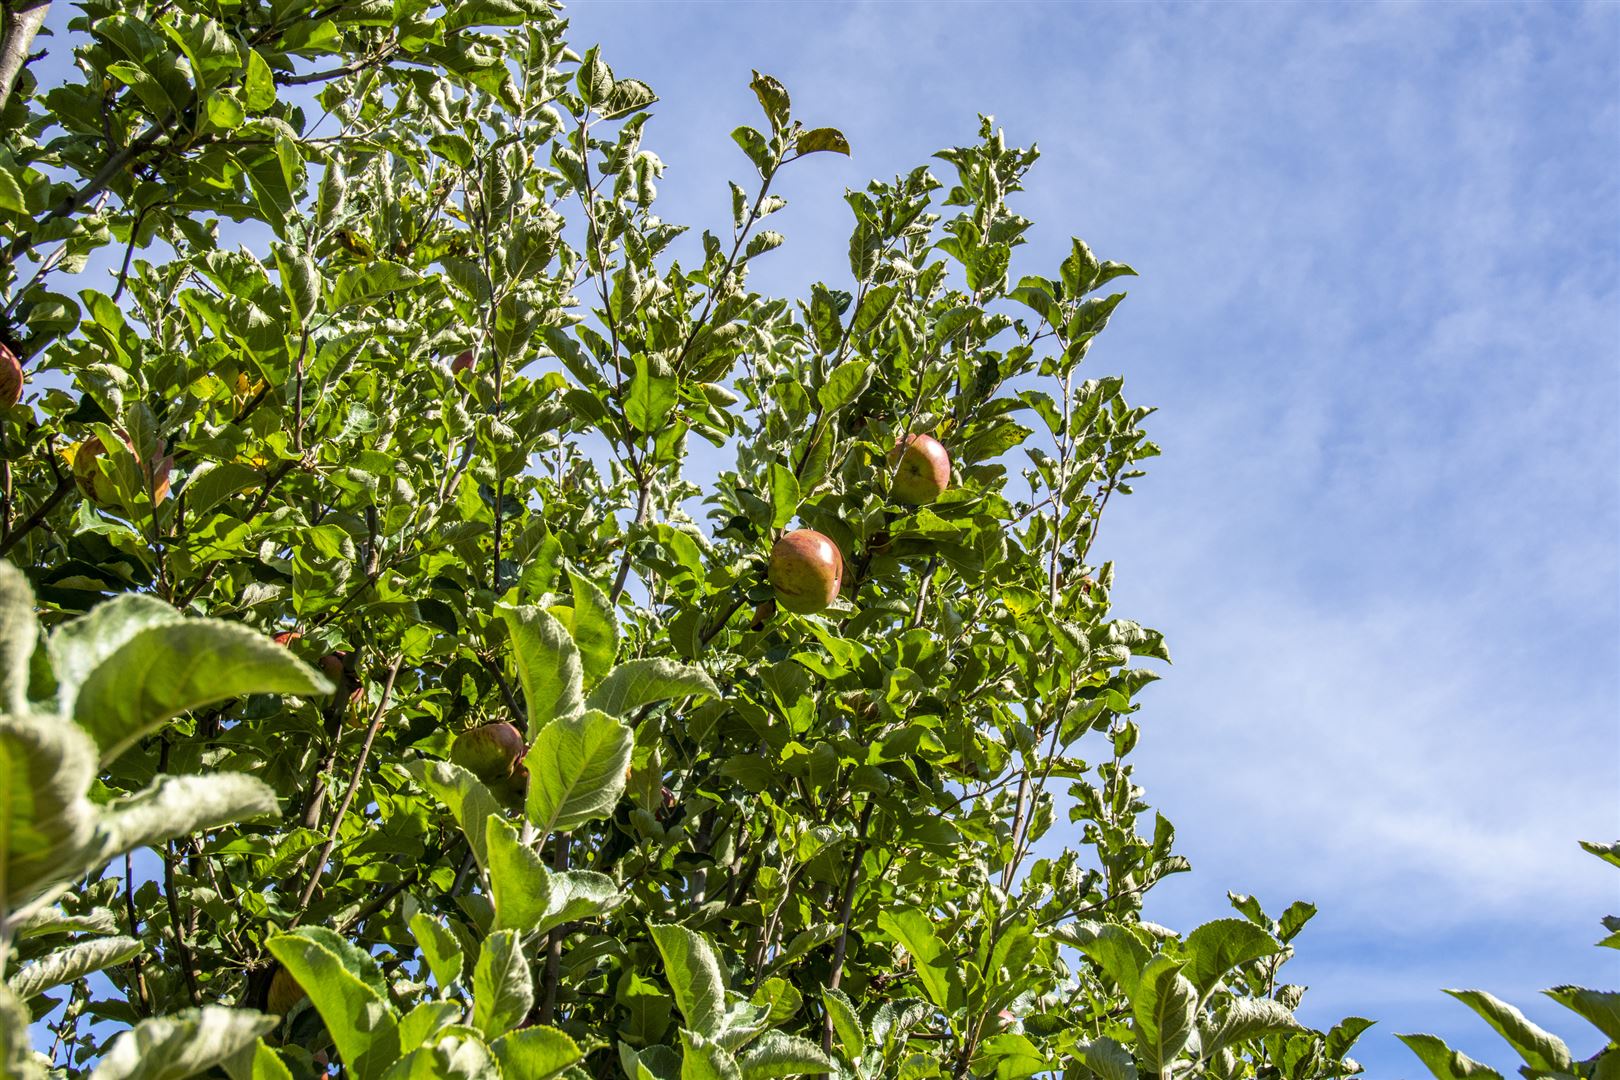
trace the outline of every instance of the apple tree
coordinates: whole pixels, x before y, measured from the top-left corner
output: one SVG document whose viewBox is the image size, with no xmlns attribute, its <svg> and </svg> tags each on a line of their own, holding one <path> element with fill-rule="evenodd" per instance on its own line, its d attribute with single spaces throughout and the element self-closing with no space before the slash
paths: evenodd
<svg viewBox="0 0 1620 1080">
<path fill-rule="evenodd" d="M 848 272 L 790 299 L 750 289 L 754 261 L 779 257 L 777 178 L 852 148 L 766 74 L 752 80 L 761 118 L 741 128 L 728 216 L 695 235 L 655 213 L 662 162 L 649 145 L 654 91 L 566 41 L 566 21 L 550 0 L 81 1 L 68 37 L 21 42 L 74 53 L 75 77 L 44 86 L 27 63 L 0 91 L 1 376 L 4 705 L 0 746 L 0 1055 L 15 1076 L 462 1077 L 1098 1076 L 1337 1077 L 1358 1071 L 1345 1054 L 1366 1020 L 1313 1031 L 1294 1016 L 1303 991 L 1280 974 L 1313 907 L 1297 903 L 1273 917 L 1238 895 L 1234 914 L 1181 934 L 1141 918 L 1144 894 L 1187 865 L 1133 773 L 1140 695 L 1167 656 L 1161 635 L 1113 612 L 1098 529 L 1156 450 L 1119 380 L 1086 363 L 1134 271 L 1075 240 L 1059 264 L 1016 276 L 1009 269 L 1032 224 L 1013 205 L 1036 151 L 1008 145 L 990 121 L 931 164 L 849 193 Z M 7 7 L 5 54 L 30 23 Z"/>
</svg>

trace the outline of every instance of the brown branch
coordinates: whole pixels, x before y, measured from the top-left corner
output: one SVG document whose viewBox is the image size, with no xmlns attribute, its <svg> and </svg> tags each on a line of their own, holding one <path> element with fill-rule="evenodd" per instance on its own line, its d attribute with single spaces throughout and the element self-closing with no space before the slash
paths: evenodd
<svg viewBox="0 0 1620 1080">
<path fill-rule="evenodd" d="M 50 5 L 50 0 L 24 0 L 15 7 L 7 4 L 0 8 L 4 24 L 3 36 L 0 36 L 0 109 L 4 109 L 26 61 L 33 41 L 45 21 Z"/>
<path fill-rule="evenodd" d="M 542 999 L 540 1006 L 540 1024 L 551 1024 L 555 1015 L 556 1002 L 560 980 L 560 961 L 563 945 L 570 928 L 565 924 L 553 929 L 550 933 L 547 950 Z M 565 833 L 556 837 L 553 858 L 553 869 L 559 873 L 567 870 L 569 862 L 570 834 Z"/>
<path fill-rule="evenodd" d="M 857 826 L 858 841 L 852 855 L 851 867 L 841 901 L 839 918 L 840 932 L 835 948 L 831 972 L 826 985 L 833 989 L 839 988 L 847 952 L 855 893 L 860 881 L 868 843 L 867 831 L 876 801 L 869 799 L 862 811 Z M 831 1011 L 824 1013 L 822 1037 L 822 1049 L 830 1054 L 834 1032 Z"/>
<path fill-rule="evenodd" d="M 385 716 L 395 681 L 404 659 L 402 654 L 396 658 L 389 670 L 384 682 L 379 702 L 375 710 L 344 797 L 328 830 L 328 836 L 308 881 L 300 897 L 298 908 L 289 925 L 289 929 L 296 926 L 306 912 L 336 843 L 343 819 L 353 800 L 362 778 L 372 744 Z"/>
<path fill-rule="evenodd" d="M 63 499 L 73 485 L 71 474 L 62 474 L 58 478 L 55 488 L 27 519 L 13 532 L 0 541 L 0 556 L 7 554 L 23 537 L 42 524 L 45 519 Z"/>
</svg>

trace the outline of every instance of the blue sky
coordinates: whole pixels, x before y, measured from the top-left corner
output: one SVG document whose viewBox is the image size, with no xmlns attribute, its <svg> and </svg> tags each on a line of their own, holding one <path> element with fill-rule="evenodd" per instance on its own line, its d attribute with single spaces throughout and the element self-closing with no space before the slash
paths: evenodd
<svg viewBox="0 0 1620 1080">
<path fill-rule="evenodd" d="M 1181 930 L 1229 913 L 1225 890 L 1255 893 L 1272 912 L 1301 897 L 1321 908 L 1289 972 L 1308 992 L 1303 1015 L 1323 1027 L 1351 1012 L 1380 1020 L 1356 1053 L 1374 1077 L 1417 1077 L 1423 1070 L 1390 1033 L 1430 1030 L 1506 1072 L 1515 1065 L 1489 1030 L 1439 988 L 1480 986 L 1514 1002 L 1590 1054 L 1596 1038 L 1537 992 L 1564 981 L 1620 988 L 1620 952 L 1594 949 L 1601 914 L 1620 913 L 1620 875 L 1578 850 L 1574 841 L 1620 836 L 1620 178 L 1620 4 L 1144 5 L 909 3 L 586 3 L 571 7 L 576 48 L 598 42 L 618 75 L 644 78 L 662 97 L 645 143 L 666 161 L 659 208 L 666 220 L 726 229 L 729 179 L 747 180 L 729 130 L 759 120 L 747 83 L 753 67 L 783 79 L 805 121 L 842 127 L 856 153 L 805 159 L 777 183 L 791 203 L 772 222 L 789 240 L 755 271 L 755 287 L 792 295 L 847 274 L 845 189 L 925 163 L 936 149 L 973 139 L 977 112 L 993 113 L 1012 143 L 1038 142 L 1044 155 L 1016 206 L 1038 224 L 1014 271 L 1051 273 L 1074 234 L 1143 274 L 1088 360 L 1094 374 L 1124 373 L 1130 400 L 1160 406 L 1149 426 L 1165 452 L 1133 498 L 1113 504 L 1096 552 L 1118 563 L 1117 612 L 1164 630 L 1177 663 L 1145 696 L 1139 777 L 1196 867 L 1154 892 L 1147 915 Z"/>
<path fill-rule="evenodd" d="M 1254 892 L 1271 911 L 1304 897 L 1320 908 L 1290 969 L 1314 1024 L 1352 1013 L 1379 1019 L 1356 1053 L 1374 1077 L 1424 1074 L 1392 1032 L 1431 1031 L 1505 1072 L 1517 1064 L 1489 1029 L 1439 988 L 1490 988 L 1591 1054 L 1596 1036 L 1538 993 L 1564 981 L 1620 987 L 1620 953 L 1593 948 L 1602 915 L 1620 911 L 1620 877 L 1574 844 L 1620 835 L 1620 177 L 1620 4 L 1233 5 L 633 3 L 588 0 L 570 7 L 577 47 L 599 42 L 617 75 L 646 79 L 662 97 L 645 143 L 666 161 L 659 208 L 667 220 L 724 228 L 727 178 L 747 178 L 728 131 L 758 118 L 746 85 L 752 67 L 782 78 L 805 122 L 841 126 L 855 147 L 853 159 L 807 158 L 777 186 L 792 204 L 772 223 L 789 241 L 755 272 L 756 287 L 788 293 L 846 274 L 844 189 L 924 163 L 935 149 L 971 140 L 980 111 L 1044 153 L 1017 207 L 1038 224 L 1014 271 L 1050 273 L 1074 234 L 1142 272 L 1087 364 L 1126 377 L 1128 398 L 1161 407 L 1150 428 L 1166 452 L 1132 498 L 1112 508 L 1098 548 L 1118 563 L 1117 610 L 1166 631 L 1176 664 L 1146 695 L 1139 775 L 1196 868 L 1154 894 L 1147 915 L 1183 929 L 1229 912 L 1224 891 Z"/>
</svg>

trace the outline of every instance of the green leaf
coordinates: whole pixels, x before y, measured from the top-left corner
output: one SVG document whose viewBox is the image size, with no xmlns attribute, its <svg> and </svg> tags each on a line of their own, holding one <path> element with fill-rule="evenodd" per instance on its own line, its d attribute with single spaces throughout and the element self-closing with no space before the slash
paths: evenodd
<svg viewBox="0 0 1620 1080">
<path fill-rule="evenodd" d="M 851 156 L 851 149 L 846 137 L 837 129 L 828 127 L 806 130 L 797 137 L 795 144 L 798 154 L 803 155 L 818 152 L 831 152 Z"/>
<path fill-rule="evenodd" d="M 738 1062 L 743 1080 L 770 1080 L 774 1078 L 818 1074 L 829 1074 L 835 1071 L 835 1063 L 814 1043 L 803 1037 L 776 1031 L 767 1031 L 754 1043 L 753 1048 Z"/>
<path fill-rule="evenodd" d="M 630 660 L 616 666 L 593 690 L 586 702 L 588 707 L 617 717 L 626 717 L 648 705 L 671 699 L 688 697 L 705 698 L 718 697 L 720 692 L 706 672 L 696 666 L 683 664 L 666 658 L 646 658 Z"/>
<path fill-rule="evenodd" d="M 419 911 L 410 919 L 410 928 L 436 982 L 441 989 L 448 987 L 461 976 L 463 965 L 462 951 L 456 939 L 438 918 Z"/>
<path fill-rule="evenodd" d="M 199 775 L 158 777 L 153 784 L 132 797 L 110 803 L 99 823 L 98 865 L 85 867 L 87 872 L 115 857 L 142 847 L 157 846 L 166 840 L 207 830 L 238 821 L 277 814 L 280 808 L 273 789 L 262 781 L 241 773 L 219 773 Z"/>
<path fill-rule="evenodd" d="M 588 710 L 580 715 L 555 719 L 537 734 L 525 759 L 530 771 L 526 813 L 543 835 L 569 831 L 587 822 L 610 814 L 624 790 L 634 739 L 626 724 L 598 710 Z"/>
<path fill-rule="evenodd" d="M 780 129 L 788 123 L 791 112 L 791 101 L 787 90 L 777 79 L 769 75 L 764 75 L 755 69 L 750 85 L 773 128 Z"/>
<path fill-rule="evenodd" d="M 1219 919 L 1201 925 L 1186 936 L 1185 945 L 1191 959 L 1184 972 L 1199 992 L 1201 999 L 1207 996 L 1218 982 L 1232 969 L 1250 961 L 1276 954 L 1282 947 L 1270 935 L 1252 923 L 1237 919 Z"/>
<path fill-rule="evenodd" d="M 841 363 L 830 372 L 817 394 L 817 399 L 823 413 L 830 413 L 853 401 L 867 386 L 870 380 L 870 364 L 866 359 L 858 358 Z"/>
<path fill-rule="evenodd" d="M 24 215 L 28 212 L 25 195 L 11 169 L 4 162 L 0 160 L 0 210 Z"/>
<path fill-rule="evenodd" d="M 772 508 L 772 527 L 779 529 L 785 526 L 795 515 L 798 511 L 801 500 L 799 484 L 792 470 L 779 462 L 772 462 L 770 469 L 770 488 Z"/>
<path fill-rule="evenodd" d="M 518 831 L 498 815 L 491 815 L 486 821 L 486 852 L 495 916 L 494 929 L 527 932 L 538 926 L 553 904 L 551 873 L 534 850 L 520 841 Z"/>
<path fill-rule="evenodd" d="M 644 433 L 653 433 L 663 430 L 678 399 L 678 381 L 670 376 L 651 374 L 646 356 L 638 354 L 634 360 L 634 367 L 626 392 L 624 405 L 626 418 L 635 429 Z"/>
<path fill-rule="evenodd" d="M 0 1074 L 12 1080 L 44 1080 L 46 1072 L 33 1053 L 29 1029 L 31 1018 L 28 1008 L 4 985 L 0 983 Z"/>
<path fill-rule="evenodd" d="M 12 992 L 25 1001 L 59 985 L 70 982 L 96 971 L 122 963 L 141 952 L 143 946 L 139 940 L 128 937 L 108 937 L 79 942 L 48 954 L 12 975 L 8 983 Z"/>
<path fill-rule="evenodd" d="M 569 576 L 573 599 L 572 620 L 569 628 L 580 653 L 584 685 L 590 688 L 612 669 L 618 648 L 618 628 L 613 606 L 604 592 L 578 572 L 570 571 Z"/>
<path fill-rule="evenodd" d="M 599 115 L 604 119 L 612 119 L 644 109 L 658 101 L 658 97 L 648 85 L 638 80 L 629 78 L 615 81 L 605 101 L 598 108 Z"/>
<path fill-rule="evenodd" d="M 505 1080 L 549 1080 L 583 1059 L 584 1053 L 571 1037 L 556 1028 L 536 1025 L 504 1035 L 491 1045 Z"/>
<path fill-rule="evenodd" d="M 24 575 L 7 561 L 0 560 L 0 708 L 7 712 L 20 714 L 26 712 L 30 664 L 38 639 L 39 628 L 35 613 L 33 593 Z"/>
<path fill-rule="evenodd" d="M 1620 841 L 1605 843 L 1586 841 L 1579 841 L 1581 847 L 1588 852 L 1615 866 L 1620 866 Z"/>
<path fill-rule="evenodd" d="M 231 1080 L 293 1080 L 292 1073 L 277 1054 L 260 1038 L 242 1048 L 221 1063 Z"/>
<path fill-rule="evenodd" d="M 1135 1063 L 1128 1051 L 1113 1039 L 1104 1037 L 1076 1045 L 1075 1052 L 1085 1066 L 1103 1080 L 1136 1080 L 1138 1074 Z"/>
<path fill-rule="evenodd" d="M 1502 1080 L 1500 1073 L 1489 1067 L 1453 1050 L 1436 1036 L 1425 1034 L 1399 1034 L 1395 1036 L 1408 1046 L 1438 1080 L 1470 1080 L 1475 1077 L 1484 1080 Z"/>
<path fill-rule="evenodd" d="M 447 808 L 458 822 L 480 867 L 487 868 L 487 856 L 485 847 L 486 821 L 491 815 L 500 815 L 501 807 L 486 786 L 468 771 L 450 762 L 419 760 L 405 764 L 404 769 Z"/>
<path fill-rule="evenodd" d="M 52 635 L 49 645 L 59 683 L 59 707 L 95 738 L 103 765 L 178 714 L 211 703 L 257 693 L 279 693 L 311 696 L 328 694 L 333 690 L 327 679 L 275 642 L 238 624 L 208 619 L 189 619 L 157 600 L 129 593 L 103 603 L 86 616 L 64 625 Z"/>
<path fill-rule="evenodd" d="M 276 102 L 276 91 L 273 73 L 261 54 L 255 49 L 248 49 L 243 86 L 243 100 L 249 110 L 256 113 L 263 112 L 271 108 Z"/>
<path fill-rule="evenodd" d="M 603 914 L 620 904 L 626 898 L 615 881 L 607 875 L 591 871 L 579 870 L 554 873 L 551 879 L 552 892 L 551 903 L 545 915 L 535 927 L 535 932 L 544 932 L 560 924 Z"/>
<path fill-rule="evenodd" d="M 502 608 L 501 615 L 507 626 L 528 715 L 530 740 L 553 719 L 578 713 L 584 708 L 583 673 L 580 653 L 568 631 L 553 615 L 538 607 Z"/>
<path fill-rule="evenodd" d="M 866 1052 L 866 1041 L 860 1018 L 854 1005 L 843 991 L 835 987 L 825 987 L 822 992 L 823 1001 L 846 1060 L 852 1063 L 859 1062 Z"/>
<path fill-rule="evenodd" d="M 666 977 L 678 1007 L 690 1030 L 709 1039 L 718 1034 L 725 1017 L 725 984 L 719 963 L 712 946 L 706 937 L 683 926 L 649 923 L 649 930 L 663 959 Z"/>
<path fill-rule="evenodd" d="M 1534 1024 L 1520 1010 L 1484 991 L 1446 989 L 1446 993 L 1467 1005 L 1508 1041 L 1530 1067 L 1536 1071 L 1565 1072 L 1571 1070 L 1570 1050 L 1562 1040 Z"/>
<path fill-rule="evenodd" d="M 913 958 L 915 971 L 931 1001 L 942 1009 L 951 1010 L 960 995 L 960 978 L 949 954 L 926 915 L 915 907 L 895 910 L 885 910 L 879 914 L 879 927 L 897 940 Z"/>
<path fill-rule="evenodd" d="M 353 961 L 334 948 L 329 931 L 325 937 L 314 928 L 302 928 L 292 933 L 277 935 L 268 941 L 268 949 L 307 993 L 348 1067 L 354 1069 L 358 1080 L 380 1077 L 399 1055 L 398 1016 L 384 994 L 353 969 Z"/>
<path fill-rule="evenodd" d="M 333 284 L 330 297 L 331 308 L 338 310 L 373 301 L 396 292 L 412 289 L 421 284 L 422 278 L 417 272 L 402 264 L 384 260 L 377 260 L 358 267 L 353 267 L 340 273 Z"/>
<path fill-rule="evenodd" d="M 1182 963 L 1162 955 L 1153 958 L 1143 970 L 1131 999 L 1138 1051 L 1148 1069 L 1156 1072 L 1167 1067 L 1187 1044 L 1195 1029 L 1197 1014 L 1198 992 L 1181 971 Z"/>
<path fill-rule="evenodd" d="M 193 1076 L 223 1062 L 274 1029 L 277 1018 L 248 1010 L 208 1006 L 145 1020 L 115 1038 L 90 1075 L 90 1080 L 173 1080 Z"/>
<path fill-rule="evenodd" d="M 402 1017 L 399 1024 L 400 1051 L 408 1054 L 432 1040 L 444 1029 L 457 1021 L 463 1014 L 462 1005 L 453 1001 L 430 1001 L 419 1003 Z"/>
<path fill-rule="evenodd" d="M 95 747 L 82 730 L 57 718 L 34 714 L 0 713 L 0 909 L 14 911 L 26 900 L 56 882 L 73 880 L 93 850 L 97 817 L 85 794 L 95 777 Z"/>
<path fill-rule="evenodd" d="M 1151 958 L 1151 953 L 1141 942 L 1121 927 L 1090 922 L 1080 922 L 1059 928 L 1054 937 L 1077 948 L 1114 981 L 1128 998 L 1134 995 L 1141 972 Z"/>
<path fill-rule="evenodd" d="M 1545 991 L 1546 995 L 1583 1017 L 1599 1029 L 1611 1041 L 1620 1042 L 1620 993 L 1591 990 L 1571 985 L 1561 985 Z"/>
<path fill-rule="evenodd" d="M 1270 998 L 1234 998 L 1218 1015 L 1210 1033 L 1203 1041 L 1201 1056 L 1206 1060 L 1213 1059 L 1222 1049 L 1262 1036 L 1300 1030 L 1301 1026 L 1284 1004 Z"/>
<path fill-rule="evenodd" d="M 412 1051 L 393 1065 L 384 1075 L 384 1080 L 484 1080 L 499 1075 L 499 1069 L 488 1046 L 473 1033 L 464 1029 L 453 1029 L 442 1034 L 432 1043 Z"/>
<path fill-rule="evenodd" d="M 497 1039 L 520 1024 L 534 1005 L 534 988 L 529 966 L 523 953 L 519 934 L 508 930 L 498 930 L 485 938 L 474 973 L 474 998 L 473 1025 L 489 1039 Z"/>
<path fill-rule="evenodd" d="M 1375 1021 L 1360 1017 L 1351 1016 L 1345 1018 L 1328 1032 L 1326 1038 L 1326 1049 L 1330 1059 L 1336 1060 L 1343 1057 L 1366 1030 L 1374 1025 Z"/>
<path fill-rule="evenodd" d="M 682 1030 L 681 1035 L 682 1050 L 680 1080 L 742 1080 L 742 1075 L 732 1055 L 721 1046 L 692 1031 Z"/>
</svg>

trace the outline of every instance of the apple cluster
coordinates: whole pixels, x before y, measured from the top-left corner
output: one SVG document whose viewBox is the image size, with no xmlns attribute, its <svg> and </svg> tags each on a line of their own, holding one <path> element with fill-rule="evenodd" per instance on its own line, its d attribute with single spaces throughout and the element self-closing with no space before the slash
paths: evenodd
<svg viewBox="0 0 1620 1080">
<path fill-rule="evenodd" d="M 839 597 L 845 566 L 840 548 L 829 537 L 813 529 L 796 529 L 785 534 L 773 544 L 767 575 L 779 607 L 800 614 L 813 614 L 826 609 Z M 899 438 L 887 456 L 890 478 L 890 495 L 899 503 L 914 506 L 926 505 L 938 499 L 950 487 L 951 459 L 943 446 L 933 435 L 914 433 Z"/>
</svg>

